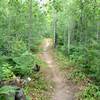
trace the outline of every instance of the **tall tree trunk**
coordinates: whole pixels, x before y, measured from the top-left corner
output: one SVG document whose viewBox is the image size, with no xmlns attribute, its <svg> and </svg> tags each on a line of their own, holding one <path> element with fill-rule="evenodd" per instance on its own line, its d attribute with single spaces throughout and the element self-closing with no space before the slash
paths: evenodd
<svg viewBox="0 0 100 100">
<path fill-rule="evenodd" d="M 70 46 L 71 40 L 70 42 L 71 38 L 70 29 L 68 29 L 68 55 L 70 52 Z"/>
<path fill-rule="evenodd" d="M 99 27 L 100 29 L 100 23 L 98 21 L 97 23 L 97 34 L 96 32 L 97 41 L 98 41 L 100 36 L 99 35 L 100 31 Z"/>
<path fill-rule="evenodd" d="M 68 39 L 68 45 L 67 43 L 68 47 L 68 55 L 70 52 L 70 48 L 71 42 L 71 38 L 72 26 L 72 18 L 69 17 L 69 21 L 68 28 L 68 37 L 67 35 Z"/>
<path fill-rule="evenodd" d="M 82 42 L 82 38 L 83 30 L 83 4 L 82 0 L 80 0 L 80 7 L 81 11 L 80 22 L 80 44 Z"/>
<path fill-rule="evenodd" d="M 68 30 L 69 29 L 65 30 L 67 29 L 64 29 L 64 43 L 63 41 L 65 52 L 65 56 L 67 53 L 67 35 L 68 31 L 67 33 Z"/>
<path fill-rule="evenodd" d="M 28 48 L 30 51 L 32 37 L 32 0 L 29 0 L 29 30 L 28 43 Z"/>
<path fill-rule="evenodd" d="M 96 37 L 98 42 L 99 36 L 99 22 L 97 20 L 97 15 L 96 12 L 97 8 L 96 4 L 97 6 L 97 2 L 98 1 L 94 0 L 94 23 L 96 30 Z"/>
<path fill-rule="evenodd" d="M 58 43 L 58 39 L 57 28 L 57 13 L 54 7 L 53 12 L 53 26 L 54 38 L 54 48 L 56 48 Z"/>
</svg>

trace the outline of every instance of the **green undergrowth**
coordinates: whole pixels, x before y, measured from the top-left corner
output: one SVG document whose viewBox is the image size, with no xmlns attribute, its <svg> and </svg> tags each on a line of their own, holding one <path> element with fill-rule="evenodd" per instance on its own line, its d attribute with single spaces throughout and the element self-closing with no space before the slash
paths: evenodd
<svg viewBox="0 0 100 100">
<path fill-rule="evenodd" d="M 78 96 L 78 100 L 100 100 L 100 88 L 97 86 L 93 84 L 89 83 L 87 85 L 83 90 L 83 91 L 80 92 L 77 96 Z"/>
<path fill-rule="evenodd" d="M 32 76 L 32 80 L 28 86 L 24 88 L 26 89 L 25 90 L 26 94 L 30 96 L 32 98 L 30 100 L 32 99 L 37 100 L 49 100 L 50 96 L 49 92 L 48 92 L 50 88 L 50 82 L 46 80 L 44 75 L 41 71 L 41 73 L 33 74 Z"/>
<path fill-rule="evenodd" d="M 59 60 L 59 63 L 58 63 L 60 67 L 61 71 L 62 71 L 64 72 L 67 79 L 71 80 L 75 83 L 77 84 L 75 85 L 81 86 L 78 88 L 82 87 L 80 90 L 80 92 L 76 94 L 78 100 L 100 100 L 100 87 L 96 85 L 94 81 L 90 80 L 86 74 L 84 73 L 83 69 L 79 68 L 81 67 L 74 66 L 74 64 L 70 59 L 69 61 L 68 57 L 64 56 L 65 55 L 61 52 L 57 50 L 56 49 L 55 57 L 58 62 Z"/>
<path fill-rule="evenodd" d="M 55 55 L 56 56 L 56 60 L 60 62 L 57 64 L 60 64 L 60 68 L 63 72 L 64 70 L 65 75 L 68 79 L 72 80 L 76 83 L 80 83 L 82 81 L 86 79 L 86 75 L 81 71 L 82 70 L 74 66 L 74 64 L 65 56 L 60 52 L 58 50 Z"/>
<path fill-rule="evenodd" d="M 61 67 L 60 67 L 62 70 L 69 67 L 70 65 L 69 61 L 68 60 L 62 53 L 57 50 L 53 50 L 55 51 L 55 57 L 56 59 L 54 60 L 57 60 L 58 63 L 59 61 L 58 65 L 59 63 Z"/>
<path fill-rule="evenodd" d="M 39 99 L 40 97 L 43 98 L 47 98 L 44 96 L 42 96 L 42 93 L 44 93 L 44 91 L 47 91 L 47 87 L 49 87 L 45 84 L 47 84 L 45 78 L 44 80 L 44 76 L 41 74 L 34 73 L 33 74 L 32 69 L 37 63 L 41 68 L 45 66 L 46 66 L 44 62 L 38 57 L 38 55 L 41 51 L 42 49 L 38 47 L 40 46 L 43 39 L 44 38 L 36 39 L 34 40 L 34 44 L 31 44 L 31 46 L 30 50 L 28 50 L 27 43 L 21 39 L 22 40 L 18 40 L 14 38 L 12 42 L 11 43 L 10 45 L 9 43 L 10 48 L 9 49 L 5 49 L 5 50 L 9 50 L 4 52 L 4 47 L 2 47 L 2 51 L 0 51 L 0 82 L 1 82 L 3 82 L 1 81 L 9 82 L 9 81 L 14 79 L 16 77 L 21 77 L 23 79 L 29 77 L 33 78 L 32 79 L 32 87 L 26 86 L 24 88 L 27 98 L 27 100 L 32 100 L 31 98 L 32 96 L 27 93 L 30 93 L 29 89 L 30 90 L 35 90 L 33 91 L 32 91 L 38 99 L 39 100 L 43 100 L 41 99 Z M 6 95 L 11 95 L 11 98 L 13 98 L 9 100 L 13 100 L 14 96 L 13 94 L 12 96 L 12 91 L 16 92 L 16 90 L 12 88 L 12 86 L 8 87 L 10 86 L 3 86 L 0 84 L 0 100 L 6 100 L 5 97 L 6 99 Z M 9 87 L 9 92 L 8 90 Z M 40 94 L 41 96 L 39 96 Z M 28 95 L 30 96 L 27 96 Z M 8 100 L 10 99 L 7 99 Z M 44 100 L 46 99 L 43 99 Z"/>
<path fill-rule="evenodd" d="M 78 83 L 82 81 L 85 81 L 86 77 L 86 75 L 82 72 L 79 70 L 75 69 L 70 73 L 68 74 L 68 78 L 72 80 L 76 83 Z"/>
</svg>

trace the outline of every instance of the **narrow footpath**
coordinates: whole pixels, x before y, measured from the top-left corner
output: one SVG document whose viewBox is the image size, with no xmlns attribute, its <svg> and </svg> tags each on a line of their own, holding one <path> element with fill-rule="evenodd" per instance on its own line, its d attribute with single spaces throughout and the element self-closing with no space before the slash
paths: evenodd
<svg viewBox="0 0 100 100">
<path fill-rule="evenodd" d="M 47 75 L 48 73 L 51 77 L 50 80 L 54 82 L 54 91 L 52 95 L 51 100 L 75 100 L 75 95 L 74 97 L 75 92 L 74 94 L 75 90 L 74 92 L 74 87 L 69 84 L 67 84 L 66 79 L 64 77 L 63 73 L 61 73 L 61 72 L 58 65 L 57 64 L 53 56 L 52 42 L 51 39 L 45 39 L 43 45 L 42 43 L 43 52 L 41 54 L 41 59 L 47 63 L 48 67 L 48 71 Z"/>
</svg>

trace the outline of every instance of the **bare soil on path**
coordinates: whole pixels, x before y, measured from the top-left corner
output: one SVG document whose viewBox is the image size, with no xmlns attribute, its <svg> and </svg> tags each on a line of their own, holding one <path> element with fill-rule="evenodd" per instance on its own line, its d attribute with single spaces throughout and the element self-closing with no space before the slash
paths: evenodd
<svg viewBox="0 0 100 100">
<path fill-rule="evenodd" d="M 52 43 L 51 39 L 45 39 L 42 45 L 43 51 L 41 54 L 41 59 L 46 62 L 48 66 L 47 71 L 47 75 L 48 73 L 47 78 L 49 75 L 49 79 L 54 83 L 54 90 L 52 94 L 51 100 L 76 100 L 75 97 L 76 87 L 72 85 L 73 84 L 68 81 L 70 80 L 66 80 L 64 77 L 63 73 L 61 72 L 59 67 L 53 55 Z"/>
</svg>

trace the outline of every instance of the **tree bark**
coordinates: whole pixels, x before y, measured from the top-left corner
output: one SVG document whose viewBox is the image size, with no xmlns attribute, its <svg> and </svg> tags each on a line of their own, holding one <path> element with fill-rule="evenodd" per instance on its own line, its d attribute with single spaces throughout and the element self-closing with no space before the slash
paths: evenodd
<svg viewBox="0 0 100 100">
<path fill-rule="evenodd" d="M 54 7 L 53 12 L 53 26 L 54 38 L 54 48 L 57 48 L 58 40 L 57 27 L 57 13 Z"/>
<path fill-rule="evenodd" d="M 81 8 L 80 6 L 81 11 L 80 22 L 80 44 L 82 42 L 82 38 L 83 30 L 83 4 L 82 0 L 80 0 L 80 4 Z"/>
<path fill-rule="evenodd" d="M 32 0 L 29 0 L 29 30 L 28 43 L 28 48 L 30 51 L 32 37 Z"/>
</svg>

